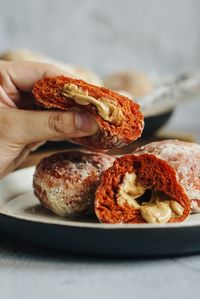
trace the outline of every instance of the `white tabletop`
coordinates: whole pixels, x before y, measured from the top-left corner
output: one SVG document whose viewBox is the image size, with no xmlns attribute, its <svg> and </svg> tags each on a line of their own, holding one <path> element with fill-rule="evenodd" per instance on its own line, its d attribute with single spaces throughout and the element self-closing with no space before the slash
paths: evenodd
<svg viewBox="0 0 200 299">
<path fill-rule="evenodd" d="M 27 298 L 32 299 L 39 298 L 46 298 L 50 299 L 59 298 L 116 298 L 114 299 L 131 297 L 132 298 L 153 298 L 158 299 L 176 298 L 189 299 L 198 298 L 198 294 L 200 290 L 199 280 L 200 270 L 200 256 L 177 257 L 172 258 L 139 260 L 134 258 L 125 260 L 82 257 L 50 252 L 10 241 L 7 241 L 1 238 L 0 253 L 0 299 L 15 298 Z"/>
</svg>

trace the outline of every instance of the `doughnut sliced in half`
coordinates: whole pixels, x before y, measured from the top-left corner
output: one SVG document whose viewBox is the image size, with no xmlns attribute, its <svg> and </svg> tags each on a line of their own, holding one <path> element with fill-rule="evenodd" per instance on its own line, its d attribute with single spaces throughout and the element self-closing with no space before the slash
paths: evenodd
<svg viewBox="0 0 200 299">
<path fill-rule="evenodd" d="M 159 142 L 153 142 L 136 150 L 136 153 L 151 153 L 156 155 L 167 162 L 171 167 L 175 170 L 178 181 L 184 189 L 190 201 L 191 213 L 200 213 L 200 145 L 198 144 L 176 140 L 166 140 Z"/>
<path fill-rule="evenodd" d="M 59 76 L 57 77 L 51 77 L 42 79 L 37 82 L 33 88 L 33 92 L 37 105 L 43 108 L 50 109 L 70 110 L 81 111 L 88 111 L 94 116 L 99 127 L 99 132 L 93 136 L 77 138 L 73 139 L 74 142 L 94 148 L 105 149 L 115 148 L 124 146 L 130 143 L 140 137 L 144 126 L 143 116 L 140 110 L 139 105 L 126 97 L 119 94 L 108 89 L 89 84 L 84 81 L 63 76 Z"/>
<path fill-rule="evenodd" d="M 81 215 L 94 213 L 94 199 L 95 191 L 99 183 L 101 172 L 105 170 L 113 164 L 114 158 L 104 154 L 96 153 L 92 153 L 88 151 L 67 151 L 65 152 L 57 153 L 43 159 L 39 163 L 36 168 L 33 181 L 34 192 L 36 196 L 44 206 L 59 216 L 68 216 L 72 217 L 77 215 Z"/>
<path fill-rule="evenodd" d="M 95 212 L 100 221 L 106 223 L 155 223 L 180 222 L 186 219 L 190 212 L 190 205 L 194 199 L 200 199 L 200 146 L 195 144 L 183 142 L 175 140 L 164 141 L 151 143 L 138 149 L 133 155 L 126 155 L 120 158 L 116 159 L 112 167 L 105 171 L 102 176 L 100 184 L 96 191 L 95 208 Z"/>
</svg>

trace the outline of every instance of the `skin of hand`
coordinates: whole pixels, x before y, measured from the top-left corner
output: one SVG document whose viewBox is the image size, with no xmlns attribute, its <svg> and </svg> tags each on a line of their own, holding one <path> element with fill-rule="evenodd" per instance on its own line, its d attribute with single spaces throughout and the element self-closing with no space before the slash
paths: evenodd
<svg viewBox="0 0 200 299">
<path fill-rule="evenodd" d="M 93 135 L 97 132 L 98 127 L 94 119 L 89 113 L 52 111 L 40 111 L 34 110 L 35 108 L 31 92 L 35 82 L 40 79 L 46 77 L 59 75 L 63 74 L 72 77 L 72 75 L 66 73 L 62 70 L 51 64 L 32 62 L 12 62 L 0 61 L 0 178 L 14 169 L 19 166 L 22 161 L 26 158 L 29 153 L 47 140 L 65 140 L 71 138 Z"/>
</svg>

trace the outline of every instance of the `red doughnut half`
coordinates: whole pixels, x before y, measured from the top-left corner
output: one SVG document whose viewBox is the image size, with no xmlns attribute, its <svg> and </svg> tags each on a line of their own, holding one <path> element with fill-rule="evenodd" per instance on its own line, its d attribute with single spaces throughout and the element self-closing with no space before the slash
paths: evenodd
<svg viewBox="0 0 200 299">
<path fill-rule="evenodd" d="M 88 111 L 94 116 L 99 128 L 99 132 L 92 136 L 72 139 L 74 142 L 94 148 L 103 149 L 110 149 L 125 146 L 140 137 L 144 126 L 143 116 L 140 110 L 139 105 L 128 98 L 108 89 L 89 84 L 81 80 L 63 76 L 59 76 L 57 77 L 50 77 L 42 79 L 35 83 L 33 90 L 33 94 L 37 105 L 42 108 L 49 109 L 53 109 L 83 111 Z M 81 100 L 88 98 L 93 99 L 92 103 L 84 104 L 80 104 L 80 93 L 82 93 Z M 69 88 L 74 88 L 74 90 L 69 91 Z M 75 101 L 79 98 L 79 101 Z M 102 107 L 104 108 L 102 113 Z"/>
<path fill-rule="evenodd" d="M 175 222 L 180 222 L 186 219 L 190 212 L 190 206 L 193 200 L 199 199 L 200 195 L 200 178 L 199 173 L 200 149 L 199 145 L 173 140 L 164 141 L 151 143 L 136 150 L 135 154 L 122 156 L 116 160 L 111 168 L 107 169 L 103 174 L 101 178 L 101 182 L 96 192 L 95 207 L 95 212 L 100 221 L 106 223 L 143 223 L 148 222 L 152 223 Z M 135 176 L 132 180 L 130 175 Z M 164 219 L 163 215 L 169 217 Z M 137 198 L 134 197 L 139 194 Z"/>
</svg>

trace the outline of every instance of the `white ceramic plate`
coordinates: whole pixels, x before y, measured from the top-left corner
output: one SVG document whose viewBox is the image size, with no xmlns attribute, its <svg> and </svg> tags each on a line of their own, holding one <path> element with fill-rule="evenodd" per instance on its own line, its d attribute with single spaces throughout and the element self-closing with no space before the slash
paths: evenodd
<svg viewBox="0 0 200 299">
<path fill-rule="evenodd" d="M 200 214 L 192 215 L 183 223 L 177 223 L 157 225 L 147 224 L 119 224 L 115 225 L 99 223 L 96 218 L 73 219 L 60 218 L 42 207 L 33 193 L 32 184 L 32 179 L 34 171 L 34 167 L 17 170 L 0 181 L 0 232 L 21 240 L 27 241 L 37 245 L 53 249 L 78 253 L 98 255 L 121 256 L 156 256 L 186 254 L 191 253 L 200 252 Z"/>
</svg>

